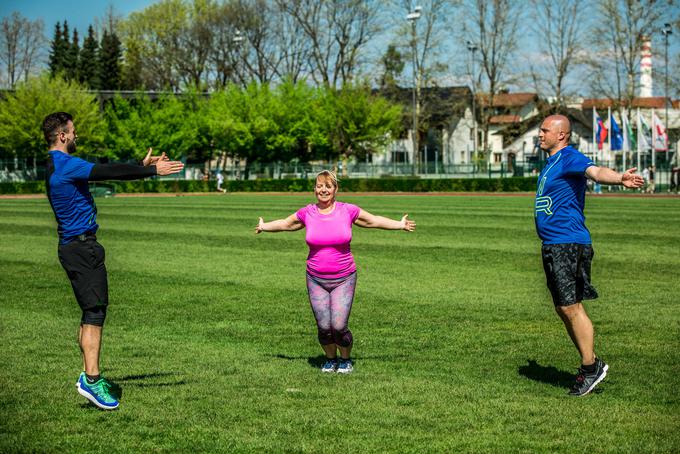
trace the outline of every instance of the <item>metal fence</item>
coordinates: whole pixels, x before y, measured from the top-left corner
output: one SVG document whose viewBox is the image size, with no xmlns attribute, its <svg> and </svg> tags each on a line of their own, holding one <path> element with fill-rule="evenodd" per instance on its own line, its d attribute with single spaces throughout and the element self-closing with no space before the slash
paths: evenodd
<svg viewBox="0 0 680 454">
<path fill-rule="evenodd" d="M 177 175 L 159 178 L 165 179 L 214 180 L 219 172 L 228 180 L 281 179 L 293 178 L 312 179 L 319 172 L 326 169 L 335 170 L 340 178 L 392 178 L 411 177 L 436 179 L 441 178 L 500 178 L 537 176 L 546 161 L 519 161 L 509 164 L 505 163 L 491 164 L 487 163 L 448 165 L 436 162 L 430 162 L 425 165 L 421 163 L 418 168 L 418 173 L 414 173 L 414 165 L 406 163 L 396 163 L 378 164 L 362 162 L 344 163 L 339 161 L 322 163 L 252 163 L 219 167 L 210 167 L 207 163 L 186 165 L 184 171 Z M 0 161 L 0 183 L 43 180 L 45 176 L 45 165 L 28 160 L 13 159 Z M 661 163 L 657 168 L 655 176 L 656 192 L 664 192 L 670 189 L 672 173 L 667 163 Z M 614 168 L 621 167 L 610 163 L 597 163 L 601 165 Z"/>
</svg>

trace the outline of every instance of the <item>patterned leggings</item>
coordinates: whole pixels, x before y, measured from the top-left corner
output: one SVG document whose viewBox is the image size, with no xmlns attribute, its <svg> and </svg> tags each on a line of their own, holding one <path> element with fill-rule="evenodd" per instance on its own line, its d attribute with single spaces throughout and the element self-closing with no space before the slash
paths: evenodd
<svg viewBox="0 0 680 454">
<path fill-rule="evenodd" d="M 348 276 L 337 279 L 324 279 L 312 276 L 307 272 L 307 286 L 311 305 L 317 324 L 319 342 L 323 345 L 335 344 L 342 347 L 348 347 L 352 345 L 352 335 L 348 327 L 348 321 L 353 302 L 357 278 L 357 274 L 354 272 Z"/>
</svg>

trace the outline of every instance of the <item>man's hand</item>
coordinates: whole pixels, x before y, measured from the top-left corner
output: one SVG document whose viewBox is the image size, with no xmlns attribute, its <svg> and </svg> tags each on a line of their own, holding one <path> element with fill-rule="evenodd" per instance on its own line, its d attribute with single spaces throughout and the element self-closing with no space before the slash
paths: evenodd
<svg viewBox="0 0 680 454">
<path fill-rule="evenodd" d="M 416 223 L 408 218 L 408 214 L 405 214 L 400 221 L 402 226 L 402 229 L 410 232 L 415 231 L 416 225 Z"/>
<path fill-rule="evenodd" d="M 173 174 L 180 172 L 184 168 L 184 164 L 179 161 L 171 161 L 166 158 L 165 160 L 159 159 L 155 162 L 156 170 L 157 175 L 161 175 L 161 176 Z"/>
<path fill-rule="evenodd" d="M 625 171 L 622 175 L 622 180 L 621 178 L 622 185 L 628 188 L 637 188 L 642 187 L 644 183 L 644 179 L 639 175 L 635 174 L 636 168 L 632 168 Z"/>
<path fill-rule="evenodd" d="M 154 164 L 155 164 L 159 161 L 166 161 L 170 159 L 167 157 L 165 152 L 164 152 L 159 156 L 152 156 L 152 151 L 154 150 L 150 147 L 148 150 L 146 155 L 142 162 L 143 167 L 144 166 L 148 166 Z"/>
<path fill-rule="evenodd" d="M 255 228 L 255 233 L 258 234 L 264 231 L 263 226 L 264 228 L 264 222 L 262 217 L 259 217 L 259 221 L 257 226 Z"/>
</svg>

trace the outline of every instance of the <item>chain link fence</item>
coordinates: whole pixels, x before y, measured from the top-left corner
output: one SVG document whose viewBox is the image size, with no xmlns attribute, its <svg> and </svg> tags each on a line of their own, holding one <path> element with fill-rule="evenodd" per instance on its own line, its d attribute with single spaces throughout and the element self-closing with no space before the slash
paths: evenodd
<svg viewBox="0 0 680 454">
<path fill-rule="evenodd" d="M 177 175 L 155 178 L 168 179 L 197 180 L 216 180 L 219 173 L 227 180 L 286 179 L 294 178 L 311 179 L 319 172 L 326 169 L 335 170 L 340 178 L 387 178 L 414 177 L 433 179 L 442 178 L 501 178 L 537 176 L 546 161 L 519 161 L 511 163 L 490 164 L 485 162 L 474 164 L 448 165 L 436 162 L 421 163 L 418 167 L 418 173 L 414 173 L 414 165 L 406 163 L 395 163 L 377 164 L 362 162 L 338 162 L 294 163 L 245 163 L 216 167 L 203 163 L 187 164 L 184 171 Z M 0 183 L 6 183 L 43 180 L 45 176 L 45 164 L 30 159 L 0 159 Z M 671 190 L 671 178 L 680 178 L 677 171 L 674 175 L 667 161 L 656 166 L 655 179 L 655 192 L 665 192 Z M 598 162 L 598 165 L 610 167 L 622 171 L 620 164 Z"/>
</svg>

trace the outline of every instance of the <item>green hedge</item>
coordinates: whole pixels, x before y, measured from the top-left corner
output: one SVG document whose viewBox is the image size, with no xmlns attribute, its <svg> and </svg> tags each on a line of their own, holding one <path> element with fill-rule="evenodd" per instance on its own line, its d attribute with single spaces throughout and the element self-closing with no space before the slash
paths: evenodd
<svg viewBox="0 0 680 454">
<path fill-rule="evenodd" d="M 517 177 L 509 178 L 430 179 L 412 178 L 378 178 L 366 179 L 362 178 L 341 180 L 340 189 L 344 192 L 528 192 L 535 191 L 537 178 L 529 178 Z M 176 180 L 167 180 L 154 179 L 150 180 L 97 183 L 97 186 L 114 188 L 116 193 L 163 193 L 186 192 L 211 192 L 216 190 L 216 181 Z M 230 192 L 313 192 L 314 180 L 302 179 L 259 179 L 257 180 L 230 180 L 224 182 L 223 187 Z M 45 183 L 41 181 L 36 182 L 0 183 L 0 194 L 28 194 L 45 192 Z"/>
</svg>

